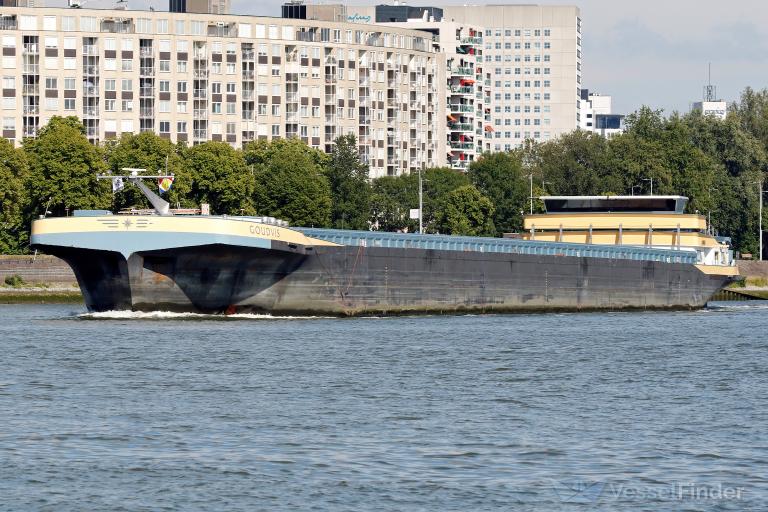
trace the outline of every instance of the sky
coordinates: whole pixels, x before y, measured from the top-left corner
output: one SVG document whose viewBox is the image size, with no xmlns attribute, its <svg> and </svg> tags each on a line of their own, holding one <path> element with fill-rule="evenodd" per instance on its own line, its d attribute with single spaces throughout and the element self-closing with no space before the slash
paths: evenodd
<svg viewBox="0 0 768 512">
<path fill-rule="evenodd" d="M 578 0 L 572 3 L 581 9 L 583 37 L 582 87 L 613 97 L 613 110 L 617 113 L 629 113 L 644 105 L 670 112 L 688 112 L 691 102 L 700 100 L 707 82 L 709 62 L 712 70 L 712 83 L 717 86 L 718 97 L 727 101 L 736 101 L 745 87 L 750 86 L 757 89 L 768 87 L 768 23 L 768 0 L 732 0 L 728 2 L 708 0 Z M 279 16 L 282 0 L 232 0 L 232 14 Z M 129 0 L 130 7 L 147 9 L 150 4 L 157 10 L 167 9 L 168 0 Z M 115 2 L 110 0 L 88 0 L 83 7 L 110 8 Z M 411 0 L 410 5 L 435 5 L 462 4 L 467 2 L 445 0 L 432 2 Z M 48 0 L 47 6 L 66 6 L 66 0 Z M 539 4 L 567 4 L 562 0 L 538 0 Z M 382 3 L 362 0 L 351 4 Z"/>
</svg>

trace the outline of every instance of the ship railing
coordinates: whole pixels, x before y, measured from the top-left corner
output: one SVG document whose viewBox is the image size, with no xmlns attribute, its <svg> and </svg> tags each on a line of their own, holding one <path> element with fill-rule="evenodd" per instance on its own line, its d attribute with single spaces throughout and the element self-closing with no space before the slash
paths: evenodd
<svg viewBox="0 0 768 512">
<path fill-rule="evenodd" d="M 580 257 L 692 264 L 697 262 L 696 252 L 670 249 L 655 249 L 630 246 L 616 246 L 589 244 L 578 244 L 493 238 L 482 238 L 435 235 L 402 234 L 394 233 L 322 229 L 315 228 L 297 228 L 308 236 L 343 245 L 394 248 L 404 248 L 503 253 L 540 256 Z"/>
</svg>

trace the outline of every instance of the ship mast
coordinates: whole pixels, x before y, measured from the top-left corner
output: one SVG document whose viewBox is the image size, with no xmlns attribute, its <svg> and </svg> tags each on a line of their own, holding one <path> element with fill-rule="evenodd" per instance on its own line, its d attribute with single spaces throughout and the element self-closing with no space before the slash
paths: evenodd
<svg viewBox="0 0 768 512">
<path fill-rule="evenodd" d="M 122 168 L 122 171 L 130 173 L 125 175 L 98 175 L 96 179 L 111 179 L 109 180 L 122 179 L 137 186 L 142 193 L 152 205 L 158 215 L 174 215 L 170 210 L 170 204 L 152 191 L 143 183 L 142 179 L 159 179 L 172 177 L 172 175 L 144 175 L 139 173 L 146 172 L 146 169 L 138 168 Z"/>
</svg>

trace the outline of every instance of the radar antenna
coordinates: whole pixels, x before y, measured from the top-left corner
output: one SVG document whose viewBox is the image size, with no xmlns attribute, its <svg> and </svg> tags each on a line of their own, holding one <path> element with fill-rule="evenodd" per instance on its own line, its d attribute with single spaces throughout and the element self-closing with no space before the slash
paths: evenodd
<svg viewBox="0 0 768 512">
<path fill-rule="evenodd" d="M 711 80 L 711 61 L 708 65 L 708 84 L 704 88 L 704 93 L 703 97 L 704 101 L 709 102 L 713 102 L 717 100 L 716 86 L 712 85 Z"/>
</svg>

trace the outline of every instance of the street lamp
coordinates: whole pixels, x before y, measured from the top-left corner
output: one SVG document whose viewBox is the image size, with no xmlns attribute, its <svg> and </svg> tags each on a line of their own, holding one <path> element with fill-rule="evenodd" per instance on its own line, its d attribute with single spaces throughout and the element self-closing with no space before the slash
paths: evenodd
<svg viewBox="0 0 768 512">
<path fill-rule="evenodd" d="M 635 195 L 634 192 L 636 188 L 641 189 L 642 189 L 642 185 L 633 185 L 631 188 L 631 195 L 633 196 Z"/>
<path fill-rule="evenodd" d="M 642 178 L 642 181 L 649 181 L 650 183 L 650 195 L 653 195 L 653 179 L 652 177 L 650 178 Z"/>
<path fill-rule="evenodd" d="M 542 182 L 542 193 L 545 194 L 546 194 L 545 189 L 545 185 L 551 185 L 552 183 L 553 182 L 543 181 Z"/>
<path fill-rule="evenodd" d="M 530 182 L 530 197 L 529 195 L 530 203 L 530 213 L 532 216 L 533 212 L 533 173 L 532 173 L 528 175 Z"/>
</svg>

